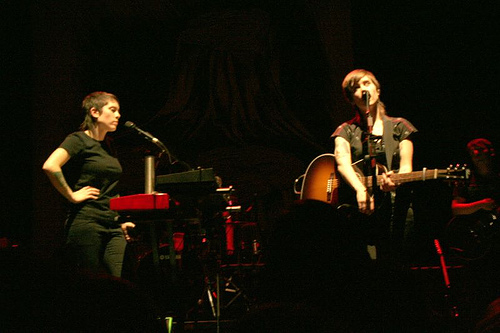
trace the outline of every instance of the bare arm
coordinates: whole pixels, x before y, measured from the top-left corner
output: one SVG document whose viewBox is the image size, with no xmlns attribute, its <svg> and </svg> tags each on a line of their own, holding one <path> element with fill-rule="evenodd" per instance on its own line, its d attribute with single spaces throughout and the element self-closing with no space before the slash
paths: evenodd
<svg viewBox="0 0 500 333">
<path fill-rule="evenodd" d="M 399 143 L 400 152 L 400 164 L 399 173 L 407 173 L 412 172 L 413 168 L 412 169 L 413 153 L 413 145 L 412 141 L 408 140 L 404 140 Z"/>
<path fill-rule="evenodd" d="M 465 199 L 461 197 L 457 197 L 452 200 L 452 213 L 454 216 L 461 215 L 467 215 L 472 214 L 482 209 L 487 210 L 492 210 L 496 208 L 496 202 L 490 198 L 486 198 L 478 201 L 467 203 Z"/>
<path fill-rule="evenodd" d="M 399 173 L 408 173 L 412 171 L 413 147 L 413 143 L 409 140 L 404 140 L 399 143 L 400 153 L 400 164 Z M 398 184 L 394 183 L 391 177 L 394 173 L 392 170 L 388 172 L 383 174 L 382 177 L 382 182 L 380 188 L 384 191 L 392 191 L 396 189 Z"/>
<path fill-rule="evenodd" d="M 64 148 L 57 148 L 48 158 L 45 162 L 42 168 L 47 175 L 51 183 L 56 189 L 60 193 L 69 201 L 73 203 L 79 203 L 89 199 L 97 199 L 99 194 L 99 190 L 93 187 L 87 186 L 74 193 L 66 181 L 61 168 L 70 160 L 70 155 Z"/>
<path fill-rule="evenodd" d="M 349 142 L 341 137 L 335 137 L 335 154 L 338 171 L 351 188 L 355 190 L 359 209 L 361 212 L 368 213 L 372 212 L 374 209 L 374 201 L 372 201 L 366 188 L 360 180 L 352 166 L 352 162 Z"/>
</svg>

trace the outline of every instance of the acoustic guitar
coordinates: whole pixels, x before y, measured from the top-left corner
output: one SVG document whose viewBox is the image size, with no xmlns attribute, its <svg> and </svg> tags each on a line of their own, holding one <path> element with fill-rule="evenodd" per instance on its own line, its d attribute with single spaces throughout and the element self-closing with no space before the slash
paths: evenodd
<svg viewBox="0 0 500 333">
<path fill-rule="evenodd" d="M 327 153 L 318 156 L 308 165 L 306 172 L 295 180 L 295 188 L 302 179 L 301 191 L 295 190 L 295 193 L 300 195 L 300 199 L 304 200 L 308 199 L 319 200 L 334 205 L 339 205 L 339 187 L 342 185 L 339 176 L 336 165 L 335 154 Z M 470 172 L 467 168 L 458 166 L 453 167 L 451 166 L 446 169 L 429 169 L 425 168 L 421 171 L 399 174 L 394 174 L 390 177 L 396 184 L 437 179 L 442 179 L 450 181 L 462 181 L 468 179 Z M 371 194 L 373 191 L 373 182 L 376 178 L 376 187 L 382 185 L 382 173 L 386 171 L 385 167 L 381 165 L 377 165 L 377 177 L 365 176 L 360 167 L 362 160 L 352 164 L 358 177 Z"/>
</svg>

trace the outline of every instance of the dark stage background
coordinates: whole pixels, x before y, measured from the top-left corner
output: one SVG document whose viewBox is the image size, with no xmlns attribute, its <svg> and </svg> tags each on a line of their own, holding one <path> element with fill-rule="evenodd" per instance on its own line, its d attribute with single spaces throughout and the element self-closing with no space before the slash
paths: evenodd
<svg viewBox="0 0 500 333">
<path fill-rule="evenodd" d="M 245 207 L 254 207 L 254 216 L 265 230 L 294 198 L 293 183 L 316 155 L 333 150 L 329 137 L 337 125 L 351 117 L 350 107 L 342 100 L 340 86 L 342 78 L 353 68 L 365 68 L 374 72 L 382 85 L 382 99 L 388 107 L 388 114 L 408 118 L 421 132 L 415 142 L 415 169 L 426 167 L 440 168 L 465 161 L 463 146 L 472 137 L 484 136 L 499 146 L 498 121 L 498 54 L 496 50 L 499 15 L 494 1 L 416 2 L 351 0 L 229 1 L 63 1 L 4 1 L 1 6 L 2 38 L 2 75 L 5 87 L 2 91 L 2 201 L 0 235 L 33 249 L 40 255 L 50 256 L 61 242 L 64 216 L 63 201 L 49 183 L 41 169 L 43 162 L 67 134 L 77 129 L 82 119 L 78 104 L 88 92 L 102 90 L 114 93 L 121 99 L 122 121 L 130 120 L 159 137 L 177 157 L 195 167 L 213 167 L 227 185 L 235 186 Z M 113 135 L 125 171 L 122 183 L 122 194 L 142 193 L 143 189 L 143 156 L 146 150 L 154 148 L 130 131 L 121 128 Z M 418 187 L 433 223 L 446 223 L 447 191 L 435 183 Z"/>
</svg>

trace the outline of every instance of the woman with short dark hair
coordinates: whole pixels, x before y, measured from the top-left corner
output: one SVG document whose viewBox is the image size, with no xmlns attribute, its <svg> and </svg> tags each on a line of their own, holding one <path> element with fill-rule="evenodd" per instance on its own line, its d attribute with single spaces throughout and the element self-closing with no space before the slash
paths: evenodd
<svg viewBox="0 0 500 333">
<path fill-rule="evenodd" d="M 83 98 L 82 107 L 85 114 L 85 118 L 79 131 L 69 134 L 56 150 L 55 149 L 45 162 L 43 168 L 55 189 L 65 197 L 69 203 L 68 215 L 65 225 L 66 239 L 65 257 L 73 264 L 81 270 L 93 272 L 104 272 L 120 278 L 125 251 L 126 242 L 118 214 L 110 209 L 110 199 L 117 196 L 117 185 L 122 172 L 122 168 L 112 149 L 109 141 L 106 136 L 108 132 L 116 131 L 120 117 L 120 104 L 115 95 L 105 92 L 94 92 Z"/>
</svg>

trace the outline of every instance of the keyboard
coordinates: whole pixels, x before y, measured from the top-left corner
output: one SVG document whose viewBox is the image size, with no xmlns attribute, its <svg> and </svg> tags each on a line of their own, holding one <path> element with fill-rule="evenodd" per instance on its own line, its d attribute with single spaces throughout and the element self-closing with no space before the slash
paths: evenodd
<svg viewBox="0 0 500 333">
<path fill-rule="evenodd" d="M 214 172 L 212 168 L 208 168 L 204 169 L 199 169 L 188 171 L 157 176 L 155 189 L 159 191 L 171 193 L 196 193 L 205 192 L 209 193 L 215 191 L 218 186 Z"/>
<path fill-rule="evenodd" d="M 139 194 L 124 196 L 110 199 L 110 209 L 115 211 L 122 212 L 145 211 L 157 211 L 168 210 L 170 207 L 170 196 L 166 193 L 157 193 L 153 194 Z"/>
</svg>

